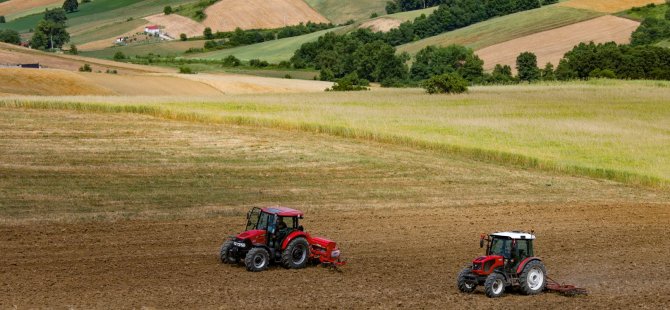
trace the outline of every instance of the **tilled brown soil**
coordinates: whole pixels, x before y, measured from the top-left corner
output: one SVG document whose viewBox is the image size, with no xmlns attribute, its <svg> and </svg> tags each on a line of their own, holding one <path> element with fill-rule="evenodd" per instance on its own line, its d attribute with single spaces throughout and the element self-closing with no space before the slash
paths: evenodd
<svg viewBox="0 0 670 310">
<path fill-rule="evenodd" d="M 384 210 L 374 209 L 331 211 L 316 210 L 306 216 L 304 223 L 311 232 L 338 240 L 348 263 L 340 274 L 318 266 L 300 270 L 287 270 L 277 266 L 260 273 L 247 272 L 242 266 L 221 265 L 215 257 L 224 237 L 243 227 L 243 217 L 223 217 L 212 219 L 166 221 L 124 221 L 116 222 L 3 226 L 0 230 L 0 308 L 14 307 L 57 306 L 81 308 L 101 307 L 216 308 L 270 307 L 339 308 L 464 308 L 513 307 L 521 304 L 525 308 L 667 308 L 670 303 L 669 265 L 666 260 L 670 246 L 670 205 L 551 205 L 458 207 Z M 482 251 L 478 248 L 478 233 L 513 228 L 535 229 L 537 254 L 544 258 L 551 277 L 588 288 L 590 296 L 573 298 L 547 293 L 537 296 L 523 296 L 511 293 L 499 299 L 488 299 L 480 289 L 472 296 L 459 293 L 455 285 L 456 272 Z"/>
</svg>

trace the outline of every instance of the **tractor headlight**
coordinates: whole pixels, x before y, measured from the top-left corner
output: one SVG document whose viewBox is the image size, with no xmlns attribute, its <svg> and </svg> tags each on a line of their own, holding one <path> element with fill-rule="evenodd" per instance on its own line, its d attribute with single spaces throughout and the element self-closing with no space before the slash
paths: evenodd
<svg viewBox="0 0 670 310">
<path fill-rule="evenodd" d="M 238 247 L 242 248 L 246 247 L 246 244 L 242 242 L 233 242 L 233 245 Z"/>
<path fill-rule="evenodd" d="M 336 258 L 334 257 L 339 257 L 340 255 L 340 250 L 335 250 L 331 252 L 331 257 Z"/>
</svg>

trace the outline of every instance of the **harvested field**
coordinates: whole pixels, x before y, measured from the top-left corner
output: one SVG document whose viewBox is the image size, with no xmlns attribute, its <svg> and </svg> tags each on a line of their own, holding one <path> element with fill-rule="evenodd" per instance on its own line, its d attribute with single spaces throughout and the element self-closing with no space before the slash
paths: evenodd
<svg viewBox="0 0 670 310">
<path fill-rule="evenodd" d="M 62 3 L 64 1 L 60 0 L 11 0 L 0 3 L 0 15 L 13 15 L 24 11 L 51 5 L 58 3 Z"/>
<path fill-rule="evenodd" d="M 164 31 L 172 38 L 179 39 L 180 34 L 183 33 L 189 37 L 202 36 L 205 26 L 186 17 L 176 14 L 165 15 L 165 14 L 154 15 L 145 17 L 150 23 L 164 27 Z"/>
<path fill-rule="evenodd" d="M 387 32 L 394 28 L 398 28 L 402 22 L 401 20 L 390 18 L 378 18 L 362 23 L 359 28 L 368 28 L 374 32 Z"/>
<path fill-rule="evenodd" d="M 657 4 L 661 4 L 665 3 L 665 0 L 570 0 L 568 1 L 562 2 L 558 5 L 562 6 L 571 7 L 609 13 L 614 13 L 618 12 L 635 7 L 643 6 L 652 3 Z"/>
<path fill-rule="evenodd" d="M 299 80 L 243 75 L 226 74 L 224 75 L 214 74 L 199 74 L 195 75 L 179 75 L 179 77 L 203 83 L 211 86 L 224 93 L 231 94 L 248 94 L 271 93 L 300 93 L 315 92 L 322 93 L 327 88 L 331 87 L 334 83 L 328 82 L 305 80 Z"/>
<path fill-rule="evenodd" d="M 203 22 L 205 26 L 210 28 L 215 31 L 232 31 L 237 28 L 248 29 L 278 28 L 290 25 L 294 25 L 310 21 L 318 23 L 327 23 L 328 20 L 315 11 L 302 0 L 275 0 L 271 1 L 261 0 L 222 0 L 209 7 L 204 11 L 207 17 Z"/>
<path fill-rule="evenodd" d="M 137 65 L 85 57 L 70 55 L 49 53 L 33 50 L 4 43 L 0 43 L 0 64 L 7 64 L 34 63 L 40 63 L 42 66 L 54 69 L 61 69 L 71 71 L 77 71 L 83 64 L 88 64 L 92 67 L 93 71 L 101 71 L 105 72 L 108 69 L 114 69 L 121 73 L 136 73 L 159 72 L 174 72 L 175 70 L 166 68 Z"/>
<path fill-rule="evenodd" d="M 84 78 L 79 74 L 72 72 L 60 70 L 14 69 L 0 69 L 0 93 L 23 95 L 58 96 L 81 95 L 113 95 L 112 91 L 96 84 Z"/>
<path fill-rule="evenodd" d="M 385 9 L 386 1 L 376 0 L 305 0 L 308 4 L 324 16 L 334 23 L 341 24 L 346 22 L 352 19 L 356 21 L 367 19 L 372 13 L 376 13 L 382 15 L 386 12 Z"/>
<path fill-rule="evenodd" d="M 287 131 L 169 121 L 138 115 L 0 108 L 0 284 L 0 308 L 70 307 L 75 308 L 242 308 L 246 307 L 281 308 L 387 308 L 513 308 L 521 304 L 529 308 L 664 308 L 670 301 L 670 285 L 666 277 L 670 267 L 660 263 L 667 255 L 670 215 L 669 192 L 626 187 L 616 183 L 498 166 L 416 149 Z M 250 273 L 240 267 L 218 264 L 216 254 L 223 238 L 243 228 L 245 211 L 250 207 L 280 203 L 305 210 L 304 226 L 312 233 L 337 240 L 349 263 L 340 274 L 318 267 L 290 271 L 276 266 L 262 273 Z M 478 233 L 499 230 L 534 228 L 537 234 L 536 251 L 546 262 L 550 277 L 588 288 L 591 295 L 572 299 L 552 294 L 528 297 L 512 293 L 495 300 L 486 298 L 480 289 L 473 295 L 458 294 L 454 279 L 460 268 L 482 252 L 477 245 Z M 295 290 L 295 285 L 278 285 L 289 280 L 294 284 L 323 283 L 306 290 Z M 428 248 L 423 241 L 427 235 L 436 236 Z"/>
<path fill-rule="evenodd" d="M 549 62 L 556 66 L 565 53 L 572 50 L 574 46 L 582 42 L 587 42 L 603 43 L 612 41 L 622 44 L 630 42 L 631 34 L 639 27 L 639 22 L 623 18 L 608 15 L 590 20 L 530 35 L 487 47 L 476 51 L 476 54 L 485 62 L 484 69 L 491 70 L 498 64 L 508 64 L 515 70 L 517 56 L 521 53 L 527 51 L 535 53 L 540 67 Z"/>
</svg>

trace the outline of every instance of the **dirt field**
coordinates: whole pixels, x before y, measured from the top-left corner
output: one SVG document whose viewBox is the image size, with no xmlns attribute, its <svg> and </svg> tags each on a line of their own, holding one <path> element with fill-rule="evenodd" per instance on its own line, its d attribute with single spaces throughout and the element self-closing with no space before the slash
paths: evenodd
<svg viewBox="0 0 670 310">
<path fill-rule="evenodd" d="M 209 85 L 219 90 L 224 93 L 233 94 L 247 94 L 270 93 L 293 93 L 316 92 L 322 92 L 327 88 L 331 87 L 334 83 L 330 82 L 303 80 L 299 80 L 242 75 L 230 74 L 198 74 L 196 75 L 179 75 L 180 78 L 196 81 Z"/>
<path fill-rule="evenodd" d="M 31 1 L 23 0 L 11 0 L 4 2 L 0 3 L 0 15 L 9 15 L 19 13 L 19 12 L 39 7 L 50 5 L 56 3 L 63 2 L 60 0 L 29 0 Z"/>
<path fill-rule="evenodd" d="M 660 4 L 665 3 L 665 0 L 571 0 L 569 1 L 562 2 L 558 5 L 571 7 L 591 10 L 609 13 L 613 13 L 620 12 L 633 7 L 637 7 L 646 5 L 650 3 Z"/>
<path fill-rule="evenodd" d="M 112 95 L 113 92 L 87 80 L 77 73 L 60 70 L 13 69 L 0 69 L 0 92 L 22 95 L 58 95 L 62 96 L 75 95 Z"/>
<path fill-rule="evenodd" d="M 496 64 L 508 64 L 515 70 L 517 56 L 521 53 L 527 51 L 535 53 L 538 59 L 538 66 L 543 67 L 547 62 L 551 62 L 555 67 L 566 52 L 570 51 L 573 47 L 581 42 L 592 42 L 601 43 L 613 41 L 620 43 L 629 43 L 631 34 L 639 26 L 639 22 L 609 15 L 567 26 L 526 36 L 490 46 L 476 51 L 477 55 L 485 62 L 484 66 L 485 70 L 492 70 Z"/>
<path fill-rule="evenodd" d="M 301 22 L 305 23 L 309 21 L 328 23 L 329 21 L 309 6 L 302 0 L 276 0 L 272 1 L 260 0 L 224 0 L 216 3 L 205 10 L 207 17 L 203 23 L 206 27 L 210 27 L 215 31 L 233 31 L 238 27 L 244 29 L 252 29 L 275 28 L 283 27 L 287 25 L 294 25 Z"/>
<path fill-rule="evenodd" d="M 670 303 L 667 256 L 670 245 L 670 193 L 623 186 L 616 183 L 509 168 L 400 147 L 286 131 L 165 121 L 144 116 L 1 108 L 0 113 L 0 273 L 0 308 L 68 307 L 73 308 L 271 308 L 518 308 L 601 308 L 605 309 L 664 308 Z M 276 267 L 261 273 L 250 273 L 239 267 L 218 264 L 216 254 L 223 238 L 242 229 L 244 213 L 249 206 L 277 203 L 306 210 L 305 226 L 310 232 L 337 240 L 349 263 L 340 274 L 316 266 L 294 271 Z M 511 229 L 534 229 L 538 237 L 535 250 L 544 259 L 551 277 L 589 288 L 589 297 L 570 298 L 551 294 L 529 297 L 511 294 L 496 300 L 486 298 L 480 289 L 473 295 L 463 295 L 455 288 L 455 274 L 479 253 L 478 233 Z"/>
<path fill-rule="evenodd" d="M 205 26 L 186 17 L 176 14 L 165 15 L 165 14 L 154 15 L 145 17 L 150 23 L 164 27 L 164 31 L 173 38 L 178 39 L 181 33 L 185 34 L 189 37 L 198 36 L 202 36 Z"/>
<path fill-rule="evenodd" d="M 368 28 L 375 32 L 387 32 L 395 28 L 399 27 L 403 20 L 394 19 L 390 18 L 380 18 L 378 19 L 371 20 L 362 24 L 359 28 Z"/>
<path fill-rule="evenodd" d="M 120 73 L 142 73 L 165 72 L 174 72 L 175 70 L 165 68 L 128 64 L 120 62 L 62 54 L 52 54 L 20 47 L 4 43 L 0 43 L 0 64 L 40 63 L 42 66 L 54 69 L 61 69 L 71 71 L 77 71 L 83 64 L 88 64 L 92 67 L 93 71 L 105 71 L 108 69 L 115 69 Z"/>
</svg>

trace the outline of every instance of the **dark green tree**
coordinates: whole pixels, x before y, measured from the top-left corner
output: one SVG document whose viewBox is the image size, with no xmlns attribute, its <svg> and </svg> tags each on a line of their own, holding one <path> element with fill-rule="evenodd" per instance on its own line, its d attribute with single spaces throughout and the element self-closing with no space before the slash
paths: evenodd
<svg viewBox="0 0 670 310">
<path fill-rule="evenodd" d="M 165 6 L 163 11 L 165 15 L 169 15 L 173 13 L 173 10 L 171 6 Z"/>
<path fill-rule="evenodd" d="M 13 44 L 19 45 L 21 43 L 21 39 L 19 34 L 17 31 L 9 29 L 3 29 L 5 30 L 0 29 L 0 42 L 8 43 Z"/>
<path fill-rule="evenodd" d="M 6 20 L 4 15 L 0 15 L 0 23 L 6 23 Z"/>
<path fill-rule="evenodd" d="M 49 20 L 41 20 L 35 29 L 31 42 L 31 47 L 39 49 L 47 49 L 60 48 L 69 41 L 70 37 L 65 28 L 65 23 L 59 23 Z"/>
<path fill-rule="evenodd" d="M 458 74 L 454 72 L 440 75 L 433 76 L 422 84 L 427 93 L 431 94 L 452 93 L 456 94 L 466 92 L 468 87 L 468 81 L 463 78 Z"/>
<path fill-rule="evenodd" d="M 508 65 L 504 65 L 496 64 L 496 65 L 491 75 L 491 82 L 497 84 L 510 84 L 515 82 L 512 72 L 512 68 Z"/>
<path fill-rule="evenodd" d="M 53 23 L 65 25 L 67 18 L 65 10 L 61 8 L 56 8 L 51 10 L 47 9 L 45 10 L 45 14 L 43 19 L 49 21 L 53 22 Z"/>
<path fill-rule="evenodd" d="M 78 11 L 78 7 L 79 5 L 77 0 L 65 0 L 65 1 L 62 6 L 62 8 L 66 11 L 64 12 L 70 13 Z"/>
<path fill-rule="evenodd" d="M 567 60 L 564 58 L 559 61 L 559 64 L 556 69 L 555 72 L 556 79 L 562 81 L 566 81 L 576 79 L 578 78 L 577 72 L 573 69 L 571 67 Z"/>
<path fill-rule="evenodd" d="M 524 81 L 529 81 L 529 82 L 537 80 L 540 78 L 540 70 L 537 65 L 537 58 L 535 54 L 530 52 L 522 52 L 517 58 L 516 63 L 516 67 L 518 72 L 518 76 L 519 80 Z"/>
<path fill-rule="evenodd" d="M 483 62 L 471 49 L 457 45 L 453 45 L 446 47 L 442 47 L 428 46 L 417 53 L 415 61 L 411 69 L 411 78 L 416 81 L 424 80 L 432 76 L 446 73 L 455 72 L 471 82 L 481 79 L 483 75 Z"/>
<path fill-rule="evenodd" d="M 547 62 L 547 63 L 544 68 L 544 69 L 541 70 L 541 79 L 545 81 L 554 81 L 556 78 L 554 70 L 554 65 L 549 62 Z"/>
<path fill-rule="evenodd" d="M 214 39 L 214 34 L 213 36 L 212 29 L 210 27 L 206 27 L 203 32 L 205 39 L 210 40 Z"/>
<path fill-rule="evenodd" d="M 74 55 L 78 55 L 78 50 L 75 44 L 71 44 L 68 53 Z"/>
<path fill-rule="evenodd" d="M 123 52 L 119 51 L 118 51 L 114 54 L 113 59 L 117 61 L 126 59 L 126 57 Z"/>
<path fill-rule="evenodd" d="M 183 41 L 187 41 L 188 39 L 187 35 L 185 33 L 181 33 L 180 36 L 180 40 Z"/>
</svg>

